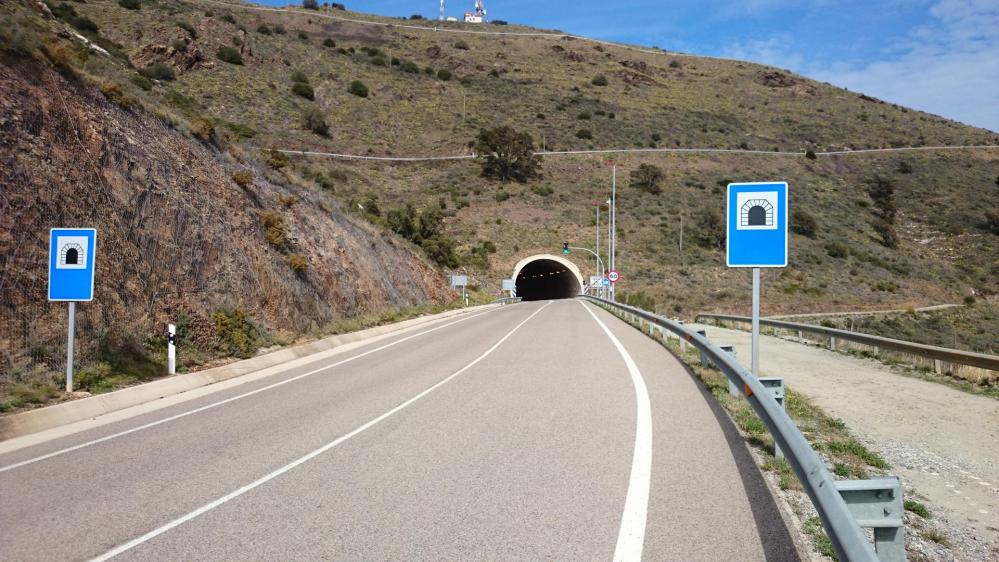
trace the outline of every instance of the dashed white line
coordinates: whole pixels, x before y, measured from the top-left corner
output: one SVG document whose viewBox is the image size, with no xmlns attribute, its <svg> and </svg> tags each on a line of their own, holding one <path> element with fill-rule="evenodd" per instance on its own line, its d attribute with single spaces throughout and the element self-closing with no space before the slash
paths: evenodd
<svg viewBox="0 0 999 562">
<path fill-rule="evenodd" d="M 636 419 L 635 442 L 629 485 L 614 555 L 615 562 L 634 561 L 641 561 L 644 543 L 650 488 L 652 456 L 652 430 L 651 407 L 648 391 L 641 373 L 633 359 L 618 339 L 587 305 L 580 303 L 594 319 L 611 341 L 624 361 L 630 374 L 636 397 Z"/>
<path fill-rule="evenodd" d="M 91 560 L 91 562 L 100 562 L 108 560 L 148 541 L 210 511 L 276 478 L 343 443 L 411 405 L 470 369 L 491 354 L 524 325 L 553 302 L 550 301 L 517 325 L 485 352 L 457 371 L 408 400 L 331 442 L 248 484 L 130 541 L 126 542 Z"/>
</svg>

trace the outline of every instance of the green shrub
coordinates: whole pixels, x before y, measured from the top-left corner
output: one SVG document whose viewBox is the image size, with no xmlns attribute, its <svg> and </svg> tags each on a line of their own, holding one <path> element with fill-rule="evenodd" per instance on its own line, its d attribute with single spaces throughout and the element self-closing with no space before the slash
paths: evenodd
<svg viewBox="0 0 999 562">
<path fill-rule="evenodd" d="M 254 180 L 254 175 L 252 171 L 248 169 L 243 169 L 245 170 L 240 170 L 233 173 L 232 176 L 233 181 L 240 187 L 246 187 L 252 184 Z"/>
<path fill-rule="evenodd" d="M 123 8 L 131 10 L 138 10 L 141 8 L 141 4 L 140 0 L 119 0 L 117 4 Z"/>
<path fill-rule="evenodd" d="M 814 151 L 810 149 L 808 149 L 805 154 L 806 159 L 812 160 L 816 160 L 818 158 L 817 157 Z"/>
<path fill-rule="evenodd" d="M 442 69 L 437 72 L 437 78 L 443 81 L 448 81 L 452 79 L 452 74 L 450 70 Z"/>
<path fill-rule="evenodd" d="M 681 63 L 678 61 L 674 59 L 669 63 L 669 67 L 674 69 L 679 68 L 681 67 Z"/>
<path fill-rule="evenodd" d="M 415 74 L 419 74 L 420 70 L 419 66 L 415 63 L 411 61 L 404 61 L 401 65 L 401 70 L 408 73 Z"/>
<path fill-rule="evenodd" d="M 294 94 L 309 100 L 314 100 L 314 91 L 311 85 L 301 82 L 295 82 L 292 87 L 292 91 Z"/>
<path fill-rule="evenodd" d="M 363 98 L 367 98 L 369 94 L 369 90 L 367 86 L 362 82 L 358 80 L 353 80 L 350 84 L 348 88 L 348 92 L 356 96 Z"/>
<path fill-rule="evenodd" d="M 388 63 L 385 57 L 380 55 L 378 55 L 371 58 L 370 62 L 373 66 L 382 67 L 387 67 Z"/>
<path fill-rule="evenodd" d="M 265 24 L 260 24 L 257 29 L 257 32 L 261 34 L 267 35 L 271 35 L 272 33 L 271 29 Z"/>
<path fill-rule="evenodd" d="M 303 113 L 303 124 L 304 128 L 311 131 L 316 134 L 324 137 L 328 135 L 329 129 L 328 125 L 322 112 L 316 107 L 310 107 Z"/>
<path fill-rule="evenodd" d="M 179 21 L 175 23 L 177 27 L 187 32 L 192 39 L 196 39 L 198 36 L 197 32 L 193 26 L 186 22 Z"/>
<path fill-rule="evenodd" d="M 649 164 L 641 164 L 638 168 L 630 173 L 631 185 L 644 191 L 651 194 L 657 194 L 661 193 L 662 189 L 660 185 L 665 177 L 664 171 L 657 166 Z"/>
<path fill-rule="evenodd" d="M 275 211 L 266 210 L 259 213 L 260 222 L 263 229 L 265 238 L 270 245 L 276 249 L 281 250 L 285 249 L 287 241 L 287 235 L 285 223 L 283 217 Z"/>
<path fill-rule="evenodd" d="M 283 25 L 279 24 L 278 24 L 273 27 L 273 29 L 274 33 L 282 35 L 286 33 L 286 30 Z"/>
<path fill-rule="evenodd" d="M 842 259 L 849 257 L 850 253 L 850 249 L 849 245 L 842 241 L 838 240 L 834 240 L 827 243 L 825 247 L 828 255 L 833 258 Z"/>
<path fill-rule="evenodd" d="M 903 160 L 898 162 L 897 171 L 901 174 L 909 174 L 913 173 L 913 169 L 911 165 L 908 161 Z"/>
<path fill-rule="evenodd" d="M 588 112 L 582 112 L 577 115 L 577 119 L 580 120 L 589 120 L 592 118 L 590 113 Z"/>
<path fill-rule="evenodd" d="M 791 215 L 790 228 L 792 232 L 810 238 L 815 239 L 817 232 L 817 220 L 809 213 L 797 206 L 793 208 Z"/>
<path fill-rule="evenodd" d="M 287 155 L 277 150 L 271 150 L 266 152 L 266 161 L 269 167 L 275 170 L 279 170 L 285 168 L 289 163 L 289 159 Z"/>
<path fill-rule="evenodd" d="M 986 228 L 994 234 L 999 235 L 999 212 L 988 210 L 985 213 L 985 224 Z"/>
<path fill-rule="evenodd" d="M 501 190 L 496 193 L 494 197 L 497 202 L 502 202 L 508 200 L 510 197 L 510 193 L 502 190 Z"/>
<path fill-rule="evenodd" d="M 424 73 L 429 76 L 433 76 L 437 73 L 433 67 L 428 66 L 424 68 Z"/>
<path fill-rule="evenodd" d="M 313 10 L 319 10 L 319 4 L 317 0 L 303 0 L 302 4 L 303 8 Z"/>
<path fill-rule="evenodd" d="M 523 182 L 540 175 L 541 161 L 540 157 L 534 154 L 533 138 L 527 132 L 519 132 L 508 126 L 502 126 L 493 129 L 481 130 L 475 142 L 476 151 L 484 157 L 481 174 L 485 177 L 493 177 L 505 182 L 511 180 Z"/>
<path fill-rule="evenodd" d="M 587 129 L 581 129 L 576 132 L 576 137 L 580 139 L 589 140 L 593 139 L 593 135 L 591 131 Z"/>
<path fill-rule="evenodd" d="M 535 185 L 531 187 L 531 191 L 536 194 L 540 196 L 549 196 L 555 192 L 550 186 L 544 185 Z"/>
<path fill-rule="evenodd" d="M 217 140 L 214 121 L 212 119 L 203 117 L 195 117 L 190 123 L 189 129 L 192 135 L 199 140 L 205 143 L 215 144 Z"/>
<path fill-rule="evenodd" d="M 140 73 L 144 76 L 151 79 L 166 81 L 171 81 L 175 79 L 174 73 L 171 67 L 163 63 L 155 63 L 141 70 Z"/>
<path fill-rule="evenodd" d="M 298 254 L 291 254 L 287 256 L 287 262 L 292 271 L 301 276 L 305 274 L 308 268 L 308 260 L 304 255 Z"/>
<path fill-rule="evenodd" d="M 225 14 L 220 17 L 221 21 L 222 20 L 229 23 L 234 25 L 237 23 L 233 15 L 231 14 Z"/>
<path fill-rule="evenodd" d="M 930 516 L 929 511 L 924 504 L 914 500 L 904 500 L 904 509 L 917 515 L 927 520 Z"/>
<path fill-rule="evenodd" d="M 292 71 L 290 78 L 292 82 L 298 82 L 302 83 L 309 84 L 309 80 L 306 74 L 300 70 Z"/>
<path fill-rule="evenodd" d="M 222 61 L 235 65 L 242 65 L 243 63 L 239 50 L 228 46 L 223 46 L 218 49 L 217 56 Z"/>
<path fill-rule="evenodd" d="M 603 74 L 595 76 L 591 81 L 591 84 L 602 87 L 608 85 L 608 80 Z"/>
<path fill-rule="evenodd" d="M 337 46 L 336 45 L 335 41 L 331 38 L 325 38 L 322 44 L 325 47 L 330 48 L 334 48 Z"/>
<path fill-rule="evenodd" d="M 725 229 L 726 227 L 720 212 L 713 208 L 704 207 L 694 214 L 695 230 L 693 234 L 694 241 L 701 247 L 712 249 L 716 249 L 724 247 L 726 234 Z"/>
<path fill-rule="evenodd" d="M 153 82 L 149 79 L 141 74 L 133 74 L 129 79 L 133 84 L 142 89 L 147 91 L 151 90 L 153 86 Z"/>
<path fill-rule="evenodd" d="M 457 40 L 459 41 L 455 41 L 452 45 L 455 49 L 464 50 L 469 50 L 469 46 L 466 42 L 462 40 Z"/>
<path fill-rule="evenodd" d="M 239 358 L 249 358 L 261 346 L 266 343 L 265 334 L 257 327 L 243 310 L 237 308 L 230 311 L 217 311 L 212 316 L 215 326 L 216 335 L 220 351 Z"/>
</svg>

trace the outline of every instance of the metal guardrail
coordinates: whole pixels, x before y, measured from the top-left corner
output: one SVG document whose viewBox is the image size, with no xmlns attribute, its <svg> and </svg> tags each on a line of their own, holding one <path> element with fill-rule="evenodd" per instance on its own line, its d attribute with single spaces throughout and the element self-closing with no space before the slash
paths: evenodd
<svg viewBox="0 0 999 562">
<path fill-rule="evenodd" d="M 674 321 L 637 308 L 590 296 L 579 297 L 612 309 L 630 314 L 671 332 L 698 349 L 736 385 L 747 390 L 747 400 L 772 435 L 778 447 L 782 450 L 816 510 L 840 560 L 855 562 L 878 562 L 879 558 L 847 501 L 837 488 L 836 482 L 824 463 L 795 424 L 766 387 L 731 355 L 702 335 L 695 332 Z M 880 560 L 903 560 L 905 556 L 901 513 L 897 513 L 898 525 Z"/>
<path fill-rule="evenodd" d="M 999 356 L 916 343 L 822 326 L 761 318 L 760 325 L 774 327 L 794 331 L 820 334 L 828 337 L 920 356 L 937 361 L 945 361 L 950 363 L 971 366 L 995 371 L 999 371 Z M 717 314 L 698 314 L 697 319 L 701 318 L 744 323 L 751 323 L 751 317 Z M 829 346 L 835 348 L 835 342 Z"/>
<path fill-rule="evenodd" d="M 523 299 L 520 297 L 501 297 L 492 302 L 495 304 L 508 304 L 521 302 Z"/>
</svg>

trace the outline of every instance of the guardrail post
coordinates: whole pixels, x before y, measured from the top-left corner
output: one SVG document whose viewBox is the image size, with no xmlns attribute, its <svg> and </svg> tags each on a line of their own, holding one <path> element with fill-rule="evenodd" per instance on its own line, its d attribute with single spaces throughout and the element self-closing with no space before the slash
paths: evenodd
<svg viewBox="0 0 999 562">
<path fill-rule="evenodd" d="M 942 361 L 938 359 L 934 359 L 934 372 L 937 374 L 942 374 Z"/>
<path fill-rule="evenodd" d="M 860 527 L 873 529 L 876 554 L 881 562 L 905 562 L 906 558 L 904 539 L 903 505 L 903 495 L 900 482 L 897 477 L 884 477 L 866 480 L 838 481 L 834 484 Z"/>
<path fill-rule="evenodd" d="M 700 351 L 700 365 L 705 368 L 709 362 L 706 355 L 703 351 Z M 706 330 L 697 330 L 696 333 L 702 336 L 707 337 Z"/>
<path fill-rule="evenodd" d="M 832 349 L 834 352 L 837 348 L 837 343 L 835 335 L 830 337 L 830 342 L 829 346 L 831 351 Z"/>
<path fill-rule="evenodd" d="M 785 391 L 783 378 L 775 377 L 762 377 L 758 379 L 762 385 L 770 391 L 780 407 L 786 411 L 785 398 Z M 775 458 L 779 460 L 784 458 L 783 452 L 777 444 L 775 439 L 774 450 Z"/>
<path fill-rule="evenodd" d="M 729 394 L 733 396 L 741 396 L 741 392 L 739 390 L 737 385 L 728 378 L 728 386 Z M 729 345 L 727 346 L 719 346 L 722 350 L 728 353 L 734 358 L 738 357 L 734 347 L 734 346 Z"/>
<path fill-rule="evenodd" d="M 804 342 L 803 331 L 799 330 L 798 333 L 798 338 L 799 342 L 803 343 Z"/>
</svg>

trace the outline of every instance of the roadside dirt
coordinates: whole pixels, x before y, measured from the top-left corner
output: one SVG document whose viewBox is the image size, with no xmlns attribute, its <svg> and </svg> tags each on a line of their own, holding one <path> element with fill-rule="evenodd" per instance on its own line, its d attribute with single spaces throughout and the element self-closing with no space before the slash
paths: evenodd
<svg viewBox="0 0 999 562">
<path fill-rule="evenodd" d="M 764 376 L 783 376 L 787 385 L 809 396 L 828 414 L 842 419 L 866 445 L 880 453 L 892 466 L 890 472 L 902 478 L 907 497 L 925 501 L 935 522 L 939 523 L 958 560 L 999 560 L 999 400 L 971 395 L 942 385 L 897 374 L 876 361 L 848 356 L 816 347 L 763 335 L 761 339 L 760 371 Z M 751 358 L 749 333 L 710 326 L 696 326 L 705 329 L 712 340 L 722 345 L 734 345 L 740 361 L 747 365 Z"/>
</svg>

